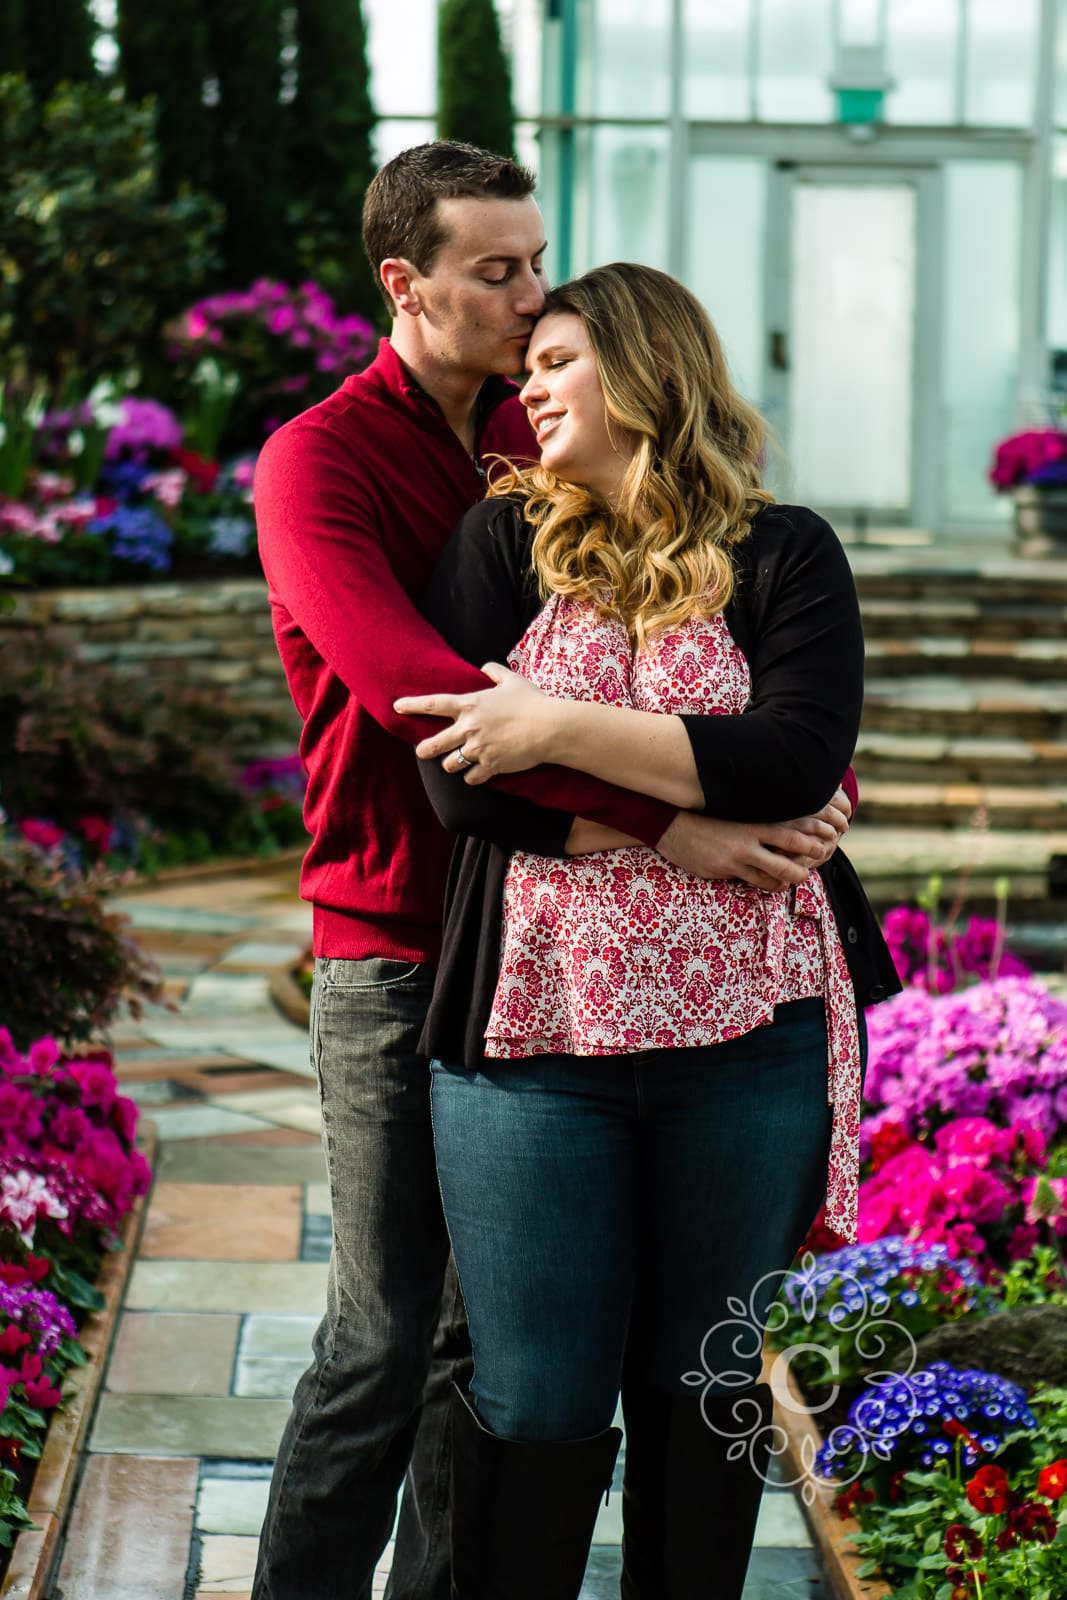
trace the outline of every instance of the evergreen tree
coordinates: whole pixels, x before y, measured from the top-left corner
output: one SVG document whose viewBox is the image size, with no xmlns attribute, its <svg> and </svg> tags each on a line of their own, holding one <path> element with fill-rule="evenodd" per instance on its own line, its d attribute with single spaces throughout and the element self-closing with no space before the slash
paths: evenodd
<svg viewBox="0 0 1067 1600">
<path fill-rule="evenodd" d="M 289 111 L 290 214 L 302 276 L 316 277 L 346 308 L 376 309 L 379 297 L 361 246 L 361 216 L 364 193 L 375 168 L 372 139 L 375 117 L 370 98 L 365 26 L 360 0 L 295 0 L 298 89 Z"/>
<path fill-rule="evenodd" d="M 217 84 L 214 191 L 226 209 L 223 246 L 228 282 L 238 286 L 264 275 L 289 276 L 294 257 L 287 224 L 285 124 L 280 103 L 282 28 L 282 0 L 226 0 L 225 4 L 205 4 L 209 33 L 209 54 Z"/>
<path fill-rule="evenodd" d="M 24 67 L 39 104 L 43 104 L 60 82 L 82 83 L 95 80 L 96 74 L 92 51 L 97 29 L 88 7 L 89 0 L 26 0 L 22 9 L 24 38 Z"/>
<path fill-rule="evenodd" d="M 501 41 L 499 21 L 493 0 L 442 0 L 439 11 L 438 36 L 438 72 L 439 78 L 438 129 L 439 137 L 466 141 L 502 155 L 514 156 L 514 117 L 511 100 L 510 72 Z"/>
<path fill-rule="evenodd" d="M 26 0 L 0 0 L 0 74 L 24 73 L 27 67 Z"/>
<path fill-rule="evenodd" d="M 176 193 L 184 183 L 197 188 L 210 187 L 212 175 L 213 116 L 204 102 L 204 84 L 209 75 L 207 27 L 201 0 L 119 0 L 118 29 L 121 74 L 130 100 L 139 101 L 151 94 L 156 100 L 160 172 L 164 193 Z"/>
</svg>

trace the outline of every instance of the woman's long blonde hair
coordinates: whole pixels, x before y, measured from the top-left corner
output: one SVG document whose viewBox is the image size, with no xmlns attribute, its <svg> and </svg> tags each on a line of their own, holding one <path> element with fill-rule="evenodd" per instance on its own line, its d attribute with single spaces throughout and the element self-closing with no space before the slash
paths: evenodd
<svg viewBox="0 0 1067 1600">
<path fill-rule="evenodd" d="M 748 535 L 754 513 L 774 497 L 760 485 L 759 464 L 765 438 L 763 418 L 733 388 L 717 334 L 699 301 L 673 277 L 643 265 L 620 263 L 598 268 L 548 293 L 543 314 L 572 313 L 581 318 L 589 338 L 605 398 L 609 429 L 637 440 L 617 505 L 542 468 L 513 469 L 493 491 L 526 496 L 526 517 L 535 529 L 531 556 L 544 599 L 555 593 L 593 602 L 600 614 L 621 617 L 638 648 L 655 632 L 680 624 L 695 613 L 713 615 L 727 604 L 735 587 L 730 548 Z"/>
</svg>

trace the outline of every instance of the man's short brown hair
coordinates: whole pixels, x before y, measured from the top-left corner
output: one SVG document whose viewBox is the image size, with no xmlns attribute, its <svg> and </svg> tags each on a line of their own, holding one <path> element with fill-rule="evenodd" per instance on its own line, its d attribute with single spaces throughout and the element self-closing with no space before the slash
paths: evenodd
<svg viewBox="0 0 1067 1600">
<path fill-rule="evenodd" d="M 378 171 L 368 187 L 363 205 L 362 224 L 364 247 L 392 316 L 396 307 L 380 278 L 380 262 L 391 257 L 405 257 L 422 273 L 429 272 L 447 234 L 437 209 L 437 201 L 451 198 L 522 199 L 533 193 L 536 183 L 530 171 L 514 161 L 465 143 L 441 140 L 413 147 L 400 153 Z"/>
</svg>

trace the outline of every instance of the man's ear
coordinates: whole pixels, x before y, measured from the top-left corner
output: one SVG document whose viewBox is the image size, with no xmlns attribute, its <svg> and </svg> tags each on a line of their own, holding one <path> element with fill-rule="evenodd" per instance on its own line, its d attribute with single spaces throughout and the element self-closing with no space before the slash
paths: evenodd
<svg viewBox="0 0 1067 1600">
<path fill-rule="evenodd" d="M 380 273 L 383 285 L 393 300 L 398 312 L 403 312 L 415 316 L 421 314 L 422 308 L 412 282 L 419 276 L 412 262 L 404 258 L 392 257 L 384 259 L 380 266 Z"/>
</svg>

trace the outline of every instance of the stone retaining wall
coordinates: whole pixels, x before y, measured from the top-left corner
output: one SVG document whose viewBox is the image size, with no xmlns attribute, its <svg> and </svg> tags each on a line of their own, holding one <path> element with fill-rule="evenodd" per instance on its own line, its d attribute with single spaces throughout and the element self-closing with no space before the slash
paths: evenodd
<svg viewBox="0 0 1067 1600">
<path fill-rule="evenodd" d="M 296 738 L 300 724 L 290 698 L 273 638 L 264 580 L 257 578 L 161 583 L 106 588 L 43 590 L 17 596 L 14 611 L 0 615 L 0 631 L 49 627 L 72 639 L 85 662 L 102 662 L 126 672 L 163 671 L 172 663 L 186 682 L 222 688 L 237 704 L 279 717 Z"/>
</svg>

